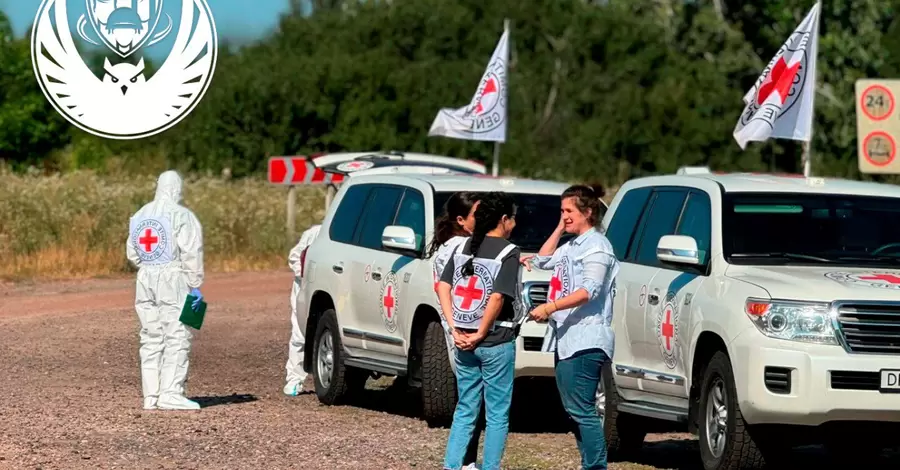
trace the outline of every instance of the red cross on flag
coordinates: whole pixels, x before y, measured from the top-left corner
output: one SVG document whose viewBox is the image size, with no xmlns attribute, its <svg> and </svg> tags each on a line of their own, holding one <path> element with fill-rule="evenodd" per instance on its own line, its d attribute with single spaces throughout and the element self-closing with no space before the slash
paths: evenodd
<svg viewBox="0 0 900 470">
<path fill-rule="evenodd" d="M 458 109 L 444 108 L 439 110 L 429 131 L 429 136 L 441 136 L 458 139 L 481 141 L 505 142 L 507 123 L 507 90 L 508 46 L 509 30 L 505 29 L 482 76 L 477 89 L 469 105 Z"/>
<path fill-rule="evenodd" d="M 820 10 L 820 3 L 816 2 L 804 19 L 784 43 L 752 87 L 744 97 L 745 107 L 732 134 L 741 148 L 745 149 L 748 141 L 765 141 L 771 138 L 810 141 L 812 132 Z"/>
</svg>

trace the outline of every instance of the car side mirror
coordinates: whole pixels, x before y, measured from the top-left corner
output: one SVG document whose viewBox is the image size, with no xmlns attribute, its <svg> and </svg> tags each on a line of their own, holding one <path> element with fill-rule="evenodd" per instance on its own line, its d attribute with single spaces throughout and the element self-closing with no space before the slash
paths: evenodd
<svg viewBox="0 0 900 470">
<path fill-rule="evenodd" d="M 661 262 L 697 266 L 701 264 L 697 242 L 693 237 L 682 235 L 666 235 L 661 238 L 657 246 L 657 257 Z"/>
<path fill-rule="evenodd" d="M 414 252 L 418 251 L 418 247 L 417 238 L 412 228 L 404 226 L 388 226 L 383 230 L 382 239 L 382 244 L 384 248 Z"/>
</svg>

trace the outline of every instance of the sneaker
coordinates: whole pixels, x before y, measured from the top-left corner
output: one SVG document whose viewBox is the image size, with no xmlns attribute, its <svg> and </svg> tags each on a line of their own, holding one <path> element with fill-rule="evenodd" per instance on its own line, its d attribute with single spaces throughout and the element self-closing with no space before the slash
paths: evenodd
<svg viewBox="0 0 900 470">
<path fill-rule="evenodd" d="M 290 382 L 284 386 L 283 392 L 285 395 L 292 396 L 298 396 L 303 390 L 303 386 L 301 382 Z"/>
<path fill-rule="evenodd" d="M 156 410 L 158 409 L 157 404 L 157 398 L 155 397 L 145 397 L 143 403 L 143 409 L 146 410 Z"/>
<path fill-rule="evenodd" d="M 479 470 L 475 463 L 472 463 L 462 468 L 462 470 Z"/>
<path fill-rule="evenodd" d="M 190 400 L 183 396 L 165 395 L 161 395 L 157 403 L 158 410 L 200 410 L 200 405 L 196 402 Z"/>
</svg>

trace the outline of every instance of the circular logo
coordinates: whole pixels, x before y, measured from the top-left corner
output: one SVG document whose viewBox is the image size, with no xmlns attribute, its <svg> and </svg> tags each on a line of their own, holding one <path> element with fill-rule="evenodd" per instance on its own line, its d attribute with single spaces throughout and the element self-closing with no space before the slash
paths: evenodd
<svg viewBox="0 0 900 470">
<path fill-rule="evenodd" d="M 489 64 L 486 74 L 484 75 L 473 100 L 466 109 L 462 117 L 463 122 L 457 119 L 460 123 L 468 128 L 467 132 L 478 134 L 490 132 L 500 127 L 505 122 L 506 94 L 506 87 L 504 67 L 502 62 L 498 60 Z"/>
<path fill-rule="evenodd" d="M 860 105 L 863 112 L 868 118 L 874 121 L 880 121 L 886 119 L 892 114 L 895 105 L 892 93 L 886 87 L 879 85 L 871 85 L 862 92 Z"/>
<path fill-rule="evenodd" d="M 34 71 L 43 93 L 57 111 L 72 124 L 89 133 L 110 139 L 129 140 L 152 136 L 171 128 L 193 111 L 205 93 L 211 81 L 217 60 L 218 48 L 216 26 L 206 0 L 183 0 L 179 2 L 164 2 L 160 0 L 146 0 L 135 7 L 137 2 L 127 2 L 130 6 L 116 5 L 123 2 L 80 2 L 82 7 L 69 11 L 71 0 L 43 0 L 36 16 L 31 36 L 31 53 Z M 124 61 L 127 57 L 151 47 L 163 47 L 170 44 L 171 49 L 160 67 L 153 73 L 145 68 L 144 59 Z M 105 57 L 101 68 L 95 72 L 89 68 L 76 48 L 73 31 L 79 36 L 79 41 L 98 46 Z M 79 24 L 75 32 L 69 26 Z M 156 46 L 167 39 L 172 40 Z"/>
<path fill-rule="evenodd" d="M 396 276 L 394 272 L 389 272 L 385 277 L 381 290 L 381 310 L 382 316 L 385 326 L 388 331 L 393 333 L 397 328 L 397 321 L 396 321 L 398 305 L 398 284 Z"/>
<path fill-rule="evenodd" d="M 779 114 L 770 120 L 773 120 L 787 112 L 794 106 L 806 83 L 806 73 L 808 61 L 807 47 L 810 39 L 810 32 L 794 32 L 772 59 L 756 82 L 756 92 L 752 102 L 755 110 L 763 107 L 768 102 L 772 103 L 771 98 L 775 100 L 773 104 L 777 105 L 780 109 Z M 755 111 L 750 113 L 744 113 L 741 117 L 741 125 L 747 125 L 756 115 Z M 795 59 L 799 56 L 799 60 Z"/>
<path fill-rule="evenodd" d="M 553 275 L 550 280 L 548 288 L 547 301 L 555 301 L 569 294 L 571 290 L 571 282 L 568 271 L 568 258 L 564 256 L 559 262 L 555 265 Z"/>
<path fill-rule="evenodd" d="M 675 296 L 670 292 L 662 308 L 658 310 L 656 325 L 656 329 L 660 350 L 662 354 L 664 362 L 669 369 L 674 369 L 677 364 L 676 348 L 677 344 L 678 322 L 678 311 L 675 304 Z"/>
<path fill-rule="evenodd" d="M 151 219 L 145 219 L 138 224 L 132 234 L 132 241 L 140 259 L 145 262 L 150 262 L 159 259 L 166 251 L 168 244 L 168 239 L 167 234 L 162 224 L 158 221 Z"/>
<path fill-rule="evenodd" d="M 900 272 L 867 272 L 860 273 L 838 272 L 825 273 L 825 277 L 840 283 L 857 285 L 862 287 L 866 287 L 897 290 L 900 289 Z"/>
<path fill-rule="evenodd" d="M 894 139 L 887 133 L 880 131 L 876 131 L 867 135 L 862 142 L 862 148 L 864 157 L 870 164 L 881 167 L 890 164 L 894 159 L 896 155 L 896 145 Z"/>
<path fill-rule="evenodd" d="M 374 163 L 369 161 L 353 161 L 339 164 L 336 168 L 338 171 L 351 172 L 357 171 L 364 170 L 374 167 Z"/>
<path fill-rule="evenodd" d="M 492 291 L 493 278 L 487 268 L 479 262 L 474 262 L 474 275 L 467 277 L 462 276 L 462 266 L 457 267 L 454 274 L 454 282 L 451 290 L 454 313 L 457 321 L 463 324 L 471 324 L 481 317 L 484 308 Z"/>
</svg>

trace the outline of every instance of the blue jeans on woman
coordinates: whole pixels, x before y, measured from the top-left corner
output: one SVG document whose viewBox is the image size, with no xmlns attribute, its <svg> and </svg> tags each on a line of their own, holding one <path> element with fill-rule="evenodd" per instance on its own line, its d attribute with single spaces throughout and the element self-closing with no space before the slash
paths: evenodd
<svg viewBox="0 0 900 470">
<path fill-rule="evenodd" d="M 597 413 L 596 406 L 596 393 L 601 377 L 602 366 L 610 360 L 606 353 L 599 349 L 590 349 L 578 353 L 564 360 L 556 359 L 555 375 L 562 403 L 569 416 L 576 422 L 575 435 L 577 446 L 582 456 L 582 470 L 607 470 L 607 449 L 603 424 Z"/>
<path fill-rule="evenodd" d="M 455 411 L 445 454 L 444 469 L 461 470 L 464 456 L 473 433 L 483 400 L 486 420 L 482 470 L 499 470 L 507 439 L 514 374 L 515 352 L 515 341 L 510 341 L 496 346 L 478 347 L 472 351 L 456 350 L 457 384 L 459 398 Z"/>
</svg>

